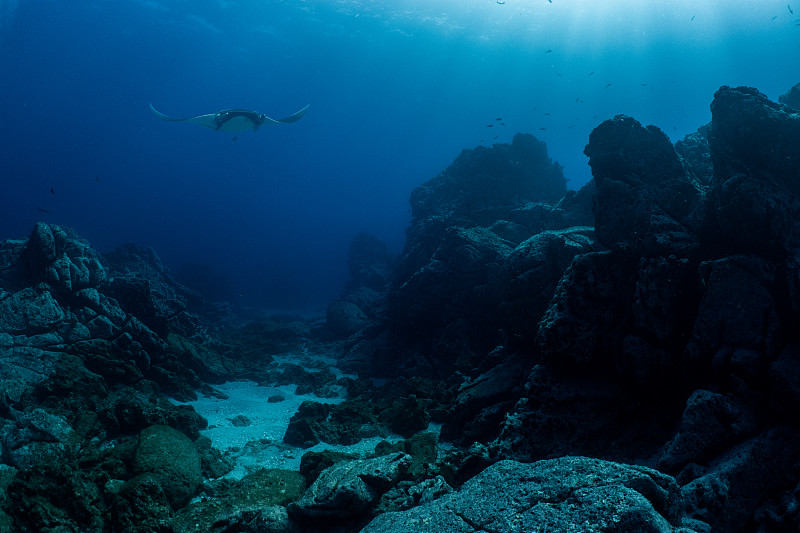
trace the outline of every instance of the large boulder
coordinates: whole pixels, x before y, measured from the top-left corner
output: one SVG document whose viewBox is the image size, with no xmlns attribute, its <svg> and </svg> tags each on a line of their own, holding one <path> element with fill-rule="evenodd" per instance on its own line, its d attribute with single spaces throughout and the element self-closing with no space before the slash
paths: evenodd
<svg viewBox="0 0 800 533">
<path fill-rule="evenodd" d="M 394 486 L 408 469 L 412 461 L 411 456 L 401 452 L 369 459 L 339 462 L 323 471 L 301 498 L 289 505 L 289 514 L 302 523 L 311 523 L 318 528 L 322 525 L 350 521 L 358 522 L 368 516 L 369 508 L 378 501 L 381 495 Z"/>
<path fill-rule="evenodd" d="M 445 531 L 455 533 L 542 531 L 579 531 L 583 532 L 634 531 L 691 533 L 691 524 L 701 528 L 706 525 L 685 516 L 681 492 L 675 480 L 652 469 L 582 457 L 564 457 L 528 464 L 505 460 L 494 464 L 464 484 L 460 490 L 406 511 L 385 513 L 379 516 L 362 529 L 362 533 L 439 533 Z"/>
<path fill-rule="evenodd" d="M 134 473 L 139 475 L 147 473 L 157 480 L 170 504 L 175 508 L 185 505 L 194 494 L 202 479 L 200 456 L 193 442 L 184 434 L 168 426 L 154 425 L 141 432 L 133 463 Z"/>
</svg>

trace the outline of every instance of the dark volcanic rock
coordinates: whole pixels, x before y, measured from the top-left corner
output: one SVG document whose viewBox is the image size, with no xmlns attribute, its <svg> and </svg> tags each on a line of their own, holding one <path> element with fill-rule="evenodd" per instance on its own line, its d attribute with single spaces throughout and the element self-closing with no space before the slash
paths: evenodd
<svg viewBox="0 0 800 533">
<path fill-rule="evenodd" d="M 712 531 L 750 531 L 759 530 L 753 519 L 754 512 L 769 496 L 785 488 L 792 488 L 797 485 L 798 451 L 797 443 L 800 434 L 796 428 L 777 426 L 746 441 L 720 454 L 709 462 L 708 467 L 697 469 L 701 475 L 683 485 L 681 491 L 685 499 L 688 514 L 711 525 Z M 763 531 L 786 531 L 795 530 L 799 520 L 795 511 L 795 517 L 787 516 L 785 521 L 777 521 Z"/>
<path fill-rule="evenodd" d="M 664 446 L 661 457 L 658 462 L 658 467 L 663 470 L 673 471 L 678 467 L 691 462 L 699 463 L 707 460 L 718 450 L 732 445 L 743 436 L 749 436 L 758 428 L 754 409 L 732 395 L 724 395 L 697 389 L 689 399 L 676 434 L 671 441 Z"/>
<path fill-rule="evenodd" d="M 545 357 L 559 365 L 577 365 L 585 370 L 609 363 L 603 356 L 621 347 L 622 337 L 613 334 L 621 317 L 625 316 L 632 303 L 634 287 L 631 282 L 637 266 L 623 255 L 605 251 L 578 255 L 565 272 L 547 311 L 541 321 L 537 341 Z M 604 345 L 616 344 L 610 349 Z"/>
<path fill-rule="evenodd" d="M 545 312 L 553 296 L 558 283 L 575 256 L 596 250 L 593 227 L 577 226 L 562 230 L 544 231 L 524 241 L 511 252 L 505 264 L 505 274 L 508 280 L 500 307 L 500 311 L 508 334 L 520 336 L 523 344 L 531 342 L 538 332 L 538 324 Z"/>
<path fill-rule="evenodd" d="M 371 505 L 376 504 L 380 496 L 392 487 L 408 469 L 413 459 L 403 452 L 369 459 L 339 462 L 324 470 L 300 499 L 289 505 L 289 513 L 301 523 L 309 523 L 320 531 L 325 524 L 339 524 L 349 521 L 359 522 L 369 515 L 368 511 Z"/>
<path fill-rule="evenodd" d="M 497 328 L 497 312 L 502 294 L 499 289 L 504 285 L 504 264 L 514 245 L 503 240 L 488 229 L 452 227 L 446 232 L 439 247 L 430 259 L 429 263 L 414 274 L 393 292 L 389 308 L 393 328 L 399 334 L 413 334 L 417 339 L 446 338 L 446 330 L 463 321 L 468 324 L 470 338 L 464 339 L 484 348 L 495 341 L 495 332 Z M 463 354 L 463 346 L 444 341 L 439 344 L 437 362 L 446 367 Z"/>
<path fill-rule="evenodd" d="M 187 437 L 173 428 L 156 425 L 148 428 L 141 433 L 133 464 L 133 469 L 136 474 L 150 473 L 156 479 L 164 491 L 165 496 L 175 509 L 185 505 L 193 495 L 202 479 L 200 456 L 193 442 Z"/>
<path fill-rule="evenodd" d="M 682 161 L 677 158 L 662 133 L 622 116 L 603 124 L 594 131 L 587 147 L 598 192 L 595 206 L 597 238 L 613 250 L 577 254 L 563 274 L 540 324 L 532 368 L 519 401 L 504 418 L 502 431 L 491 447 L 494 454 L 528 461 L 567 453 L 630 460 L 649 457 L 661 468 L 677 475 L 689 504 L 689 514 L 722 532 L 790 529 L 798 523 L 795 500 L 799 447 L 792 440 L 797 427 L 791 411 L 798 405 L 800 376 L 797 352 L 800 311 L 797 268 L 800 178 L 797 160 L 800 135 L 798 116 L 752 89 L 722 87 L 712 103 L 712 123 L 679 145 Z"/>
<path fill-rule="evenodd" d="M 710 198 L 710 210 L 713 224 L 708 228 L 707 240 L 713 241 L 727 253 L 752 253 L 780 259 L 797 250 L 800 240 L 800 135 L 800 115 L 790 113 L 786 107 L 772 102 L 755 89 L 744 87 L 732 88 L 724 86 L 716 94 L 711 106 L 712 117 L 711 153 L 714 166 L 713 189 Z"/>
<path fill-rule="evenodd" d="M 363 529 L 363 533 L 449 532 L 468 533 L 491 531 L 500 533 L 526 531 L 572 531 L 595 532 L 616 530 L 625 531 L 693 532 L 689 524 L 704 525 L 689 520 L 684 511 L 680 490 L 673 479 L 656 471 L 642 467 L 618 464 L 581 457 L 565 457 L 560 459 L 526 464 L 509 461 L 501 461 L 491 466 L 469 481 L 458 491 L 407 511 L 381 514 Z"/>
<path fill-rule="evenodd" d="M 762 380 L 768 362 L 776 358 L 779 345 L 781 323 L 774 297 L 770 289 L 775 283 L 775 266 L 766 260 L 745 256 L 733 256 L 703 263 L 699 268 L 705 290 L 699 305 L 690 341 L 687 346 L 688 368 L 693 371 L 708 374 L 713 363 L 715 372 L 720 378 L 733 375 L 754 385 Z M 749 368 L 737 364 L 749 352 L 757 367 Z"/>
<path fill-rule="evenodd" d="M 790 107 L 796 112 L 800 112 L 800 84 L 795 84 L 786 94 L 779 96 L 779 101 L 780 103 Z"/>
<path fill-rule="evenodd" d="M 227 480 L 212 483 L 213 487 L 209 489 L 210 494 L 193 502 L 179 511 L 171 523 L 172 531 L 176 533 L 187 533 L 199 531 L 210 532 L 276 533 L 296 533 L 298 529 L 288 516 L 285 505 L 299 498 L 306 488 L 304 478 L 297 472 L 278 469 L 261 469 L 242 478 L 238 483 Z"/>
<path fill-rule="evenodd" d="M 499 358 L 503 361 L 477 377 L 466 380 L 459 388 L 452 406 L 449 411 L 442 427 L 442 438 L 454 442 L 467 446 L 475 442 L 487 442 L 496 437 L 507 412 L 511 411 L 522 390 L 524 383 L 524 373 L 527 369 L 528 363 L 517 356 L 508 356 L 499 349 L 489 355 Z"/>
<path fill-rule="evenodd" d="M 117 528 L 123 531 L 143 533 L 168 530 L 173 514 L 169 499 L 155 475 L 149 473 L 145 473 L 132 478 L 123 485 L 116 496 L 113 506 L 113 520 Z"/>
<path fill-rule="evenodd" d="M 191 407 L 172 405 L 164 396 L 164 390 L 183 400 L 195 397 L 194 389 L 204 387 L 200 377 L 218 379 L 222 372 L 238 367 L 222 353 L 226 347 L 214 338 L 200 318 L 185 311 L 189 292 L 171 279 L 152 251 L 129 245 L 103 257 L 69 229 L 38 223 L 27 240 L 0 243 L 0 461 L 19 469 L 13 490 L 18 499 L 3 507 L 16 528 L 23 530 L 101 531 L 117 527 L 150 532 L 163 526 L 172 514 L 165 501 L 180 506 L 199 483 L 200 461 L 184 493 L 174 490 L 166 481 L 178 482 L 180 475 L 157 481 L 163 486 L 155 488 L 152 477 L 133 479 L 134 450 L 131 436 L 154 424 L 164 424 L 165 431 L 197 437 L 206 423 Z M 141 471 L 156 470 L 155 477 L 189 457 L 184 449 L 159 466 L 141 467 Z M 213 463 L 211 452 L 206 454 L 208 466 L 221 473 L 225 467 Z M 186 436 L 187 450 L 196 448 Z M 158 445 L 162 452 L 170 447 Z"/>
<path fill-rule="evenodd" d="M 655 126 L 644 127 L 634 119 L 621 115 L 604 122 L 593 131 L 584 152 L 588 156 L 597 189 L 595 200 L 595 221 L 598 240 L 608 247 L 621 247 L 642 255 L 664 255 L 675 254 L 686 256 L 695 252 L 697 247 L 696 233 L 702 224 L 702 193 L 688 177 L 668 137 Z"/>
<path fill-rule="evenodd" d="M 555 269 L 566 267 L 566 257 L 582 237 L 557 236 L 551 239 L 574 243 L 563 246 L 563 255 L 550 270 L 553 279 L 538 285 L 525 270 L 526 263 L 517 259 L 511 269 L 507 263 L 514 248 L 541 232 L 592 224 L 591 203 L 593 183 L 576 193 L 567 191 L 561 167 L 548 157 L 545 145 L 530 135 L 518 134 L 510 145 L 502 144 L 465 151 L 442 173 L 416 189 L 411 196 L 413 221 L 407 232 L 406 245 L 394 269 L 387 298 L 364 298 L 374 310 L 374 302 L 386 305 L 382 311 L 369 311 L 350 295 L 347 300 L 359 305 L 372 320 L 370 327 L 361 329 L 346 345 L 343 363 L 351 371 L 444 377 L 452 375 L 454 367 L 467 372 L 505 337 L 533 336 L 537 315 L 541 313 L 558 276 Z M 541 245 L 527 243 L 519 255 L 538 253 L 530 249 Z M 507 291 L 515 302 L 501 309 Z M 548 245 L 547 254 L 558 255 L 557 245 Z M 537 305 L 527 309 L 524 302 L 536 300 Z"/>
<path fill-rule="evenodd" d="M 549 159 L 545 144 L 529 134 L 516 134 L 511 145 L 503 144 L 495 145 L 491 148 L 479 147 L 472 150 L 464 150 L 448 169 L 440 175 L 414 191 L 411 198 L 412 216 L 419 220 L 437 216 L 453 219 L 465 218 L 485 227 L 499 219 L 498 213 L 519 207 L 530 201 L 542 201 L 555 204 L 566 193 L 566 183 L 560 166 Z"/>
<path fill-rule="evenodd" d="M 711 158 L 709 141 L 710 131 L 710 124 L 698 128 L 697 132 L 688 135 L 675 143 L 675 151 L 681 158 L 688 175 L 701 188 L 708 187 L 711 183 L 713 176 L 713 164 Z"/>
<path fill-rule="evenodd" d="M 448 228 L 481 226 L 487 228 L 502 220 L 526 226 L 532 225 L 530 236 L 543 229 L 556 229 L 564 227 L 562 213 L 556 213 L 557 223 L 552 221 L 550 205 L 559 201 L 566 192 L 566 182 L 560 166 L 548 157 L 545 145 L 530 135 L 517 134 L 511 145 L 495 145 L 491 148 L 479 147 L 473 150 L 466 150 L 441 174 L 414 190 L 411 195 L 412 223 L 407 232 L 406 245 L 395 271 L 395 285 L 402 283 L 429 262 Z"/>
<path fill-rule="evenodd" d="M 140 247 L 132 243 L 128 243 L 105 255 L 112 271 L 107 291 L 109 296 L 114 298 L 129 312 L 162 337 L 171 331 L 190 337 L 197 327 L 197 321 L 187 313 L 187 301 L 195 297 L 193 293 L 173 280 L 168 274 L 157 255 L 152 249 Z"/>
<path fill-rule="evenodd" d="M 578 454 L 630 462 L 636 458 L 652 456 L 670 436 L 676 414 L 669 411 L 664 405 L 651 399 L 643 399 L 628 392 L 608 379 L 600 379 L 596 376 L 577 376 L 554 372 L 548 365 L 540 364 L 532 369 L 524 385 L 524 393 L 503 421 L 500 435 L 492 444 L 493 453 L 501 457 L 524 461 Z"/>
<path fill-rule="evenodd" d="M 368 318 L 356 304 L 342 300 L 337 300 L 328 305 L 327 312 L 327 318 L 326 322 L 328 327 L 335 336 L 340 337 L 346 337 L 354 333 L 364 327 L 368 324 Z"/>
<path fill-rule="evenodd" d="M 349 293 L 358 288 L 363 287 L 380 292 L 385 291 L 388 287 L 395 258 L 389 251 L 385 243 L 375 236 L 365 233 L 361 233 L 355 237 L 350 247 L 348 255 L 348 264 L 350 276 L 347 289 Z"/>
</svg>

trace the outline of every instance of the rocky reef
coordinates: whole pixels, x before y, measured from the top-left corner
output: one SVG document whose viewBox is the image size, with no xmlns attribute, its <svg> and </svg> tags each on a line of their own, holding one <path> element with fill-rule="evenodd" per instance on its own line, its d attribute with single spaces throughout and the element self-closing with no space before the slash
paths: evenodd
<svg viewBox="0 0 800 533">
<path fill-rule="evenodd" d="M 579 191 L 568 191 L 561 167 L 549 158 L 544 142 L 519 133 L 511 144 L 465 150 L 449 168 L 411 193 L 412 218 L 403 252 L 396 258 L 374 236 L 358 235 L 349 252 L 350 283 L 322 320 L 278 315 L 239 324 L 229 307 L 205 305 L 200 295 L 175 282 L 153 251 L 129 244 L 102 255 L 68 228 L 38 223 L 26 240 L 0 242 L 0 531 L 197 531 L 231 532 L 556 531 L 770 532 L 800 530 L 800 170 L 800 116 L 796 112 L 796 87 L 777 104 L 751 87 L 723 87 L 713 96 L 711 122 L 674 145 L 662 131 L 622 114 L 597 126 L 585 146 L 594 179 Z M 286 427 L 281 449 L 302 450 L 321 443 L 350 445 L 368 437 L 402 436 L 359 456 L 329 450 L 304 452 L 298 471 L 262 467 L 239 479 L 225 478 L 236 458 L 213 447 L 204 433 L 209 423 L 183 401 L 222 395 L 214 386 L 239 378 L 263 384 L 290 383 L 318 398 L 301 403 Z M 337 355 L 336 367 L 359 377 L 343 376 L 305 356 L 315 354 Z"/>
</svg>

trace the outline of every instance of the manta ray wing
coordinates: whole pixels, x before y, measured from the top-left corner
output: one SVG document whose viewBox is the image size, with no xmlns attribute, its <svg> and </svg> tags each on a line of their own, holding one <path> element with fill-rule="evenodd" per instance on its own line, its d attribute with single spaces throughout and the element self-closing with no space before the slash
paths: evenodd
<svg viewBox="0 0 800 533">
<path fill-rule="evenodd" d="M 297 112 L 287 117 L 282 118 L 276 120 L 269 117 L 265 117 L 265 121 L 269 121 L 270 123 L 281 124 L 285 124 L 295 122 L 301 119 L 309 108 L 311 105 L 307 105 Z"/>
<path fill-rule="evenodd" d="M 194 117 L 180 118 L 171 117 L 160 112 L 150 103 L 150 110 L 160 119 L 171 122 L 188 122 L 207 127 L 215 130 L 219 128 L 216 122 L 216 118 L 217 114 L 207 114 Z"/>
</svg>

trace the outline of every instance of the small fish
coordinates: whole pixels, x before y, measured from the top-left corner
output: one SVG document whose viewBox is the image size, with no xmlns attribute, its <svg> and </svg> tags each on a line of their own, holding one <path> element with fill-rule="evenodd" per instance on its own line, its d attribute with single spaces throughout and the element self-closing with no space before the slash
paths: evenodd
<svg viewBox="0 0 800 533">
<path fill-rule="evenodd" d="M 544 127 L 539 127 L 541 128 L 537 128 L 541 131 L 544 131 L 548 128 Z"/>
<path fill-rule="evenodd" d="M 546 116 L 550 116 L 552 114 L 548 112 L 547 112 L 543 114 Z"/>
<path fill-rule="evenodd" d="M 552 52 L 552 49 L 549 49 L 544 52 L 547 54 L 548 54 Z"/>
<path fill-rule="evenodd" d="M 233 142 L 237 141 L 238 137 L 239 136 L 234 136 L 232 139 Z"/>
<path fill-rule="evenodd" d="M 773 21 L 777 19 L 777 16 L 774 16 L 769 20 Z"/>
<path fill-rule="evenodd" d="M 489 124 L 485 126 L 488 128 L 490 128 L 494 126 L 493 124 Z"/>
<path fill-rule="evenodd" d="M 37 207 L 37 210 L 38 212 L 50 214 L 50 213 L 51 212 L 46 209 L 39 207 Z"/>
<path fill-rule="evenodd" d="M 575 127 L 575 124 L 572 124 L 568 126 L 568 129 L 570 129 Z"/>
<path fill-rule="evenodd" d="M 503 5 L 507 2 L 503 1 L 502 2 L 498 0 L 497 0 L 496 3 L 499 5 Z"/>
<path fill-rule="evenodd" d="M 639 85 L 644 86 L 642 87 L 649 85 L 646 83 L 642 83 Z"/>
<path fill-rule="evenodd" d="M 499 117 L 494 120 L 498 121 L 502 121 L 503 120 L 502 117 Z"/>
<path fill-rule="evenodd" d="M 594 71 L 591 71 L 588 75 L 588 76 L 592 76 L 594 73 Z"/>
<path fill-rule="evenodd" d="M 788 6 L 787 4 L 787 7 L 791 15 L 792 14 L 793 16 L 794 12 L 789 4 Z"/>
<path fill-rule="evenodd" d="M 51 187 L 50 189 L 50 193 L 53 194 L 55 194 L 54 188 Z"/>
<path fill-rule="evenodd" d="M 98 175 L 95 179 L 95 180 L 98 184 L 100 182 L 100 178 Z"/>
<path fill-rule="evenodd" d="M 690 20 L 691 21 L 689 22 L 694 21 L 695 17 L 696 16 L 692 16 Z"/>
<path fill-rule="evenodd" d="M 576 97 L 575 103 L 578 103 L 579 101 L 579 97 Z"/>
<path fill-rule="evenodd" d="M 505 123 L 503 122 L 500 123 L 501 126 L 505 126 Z"/>
<path fill-rule="evenodd" d="M 611 85 L 612 87 L 612 83 L 607 83 L 609 84 L 606 84 L 604 88 L 606 88 L 606 89 L 610 87 Z"/>
</svg>

